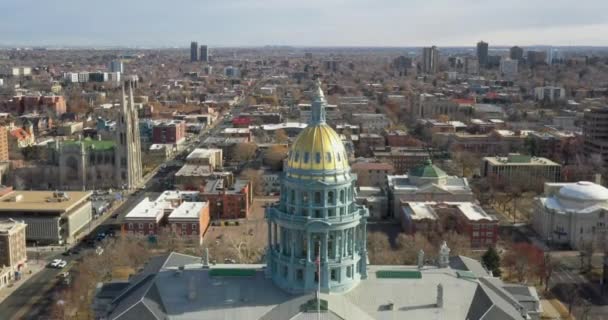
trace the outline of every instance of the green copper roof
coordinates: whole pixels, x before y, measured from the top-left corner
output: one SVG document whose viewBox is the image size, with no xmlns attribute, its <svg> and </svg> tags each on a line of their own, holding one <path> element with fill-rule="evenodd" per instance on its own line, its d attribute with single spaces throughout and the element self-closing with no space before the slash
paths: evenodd
<svg viewBox="0 0 608 320">
<path fill-rule="evenodd" d="M 425 164 L 423 165 L 410 170 L 409 175 L 412 176 L 426 178 L 437 178 L 447 176 L 447 174 L 442 170 L 436 166 L 432 164 L 431 160 L 427 160 Z"/>
<path fill-rule="evenodd" d="M 65 141 L 64 144 L 67 145 L 77 145 L 80 143 L 84 143 L 86 149 L 87 148 L 91 148 L 97 150 L 107 150 L 112 148 L 115 146 L 115 142 L 111 140 L 94 140 L 90 138 L 85 138 L 85 139 L 81 141 L 75 140 Z"/>
<path fill-rule="evenodd" d="M 469 279 L 473 280 L 477 279 L 477 278 L 473 272 L 469 271 L 456 271 L 458 278 Z"/>
<path fill-rule="evenodd" d="M 403 270 L 380 270 L 376 272 L 376 277 L 378 278 L 409 279 L 420 279 L 423 277 L 422 276 L 421 272 L 417 271 Z"/>
</svg>

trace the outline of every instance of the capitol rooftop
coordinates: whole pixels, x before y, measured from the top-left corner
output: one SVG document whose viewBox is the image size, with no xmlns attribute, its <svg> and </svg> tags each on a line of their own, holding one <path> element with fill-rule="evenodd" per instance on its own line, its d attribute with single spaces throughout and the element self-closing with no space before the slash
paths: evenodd
<svg viewBox="0 0 608 320">
<path fill-rule="evenodd" d="M 479 262 L 463 256 L 451 256 L 448 244 L 444 242 L 438 252 L 419 253 L 417 266 L 394 265 L 390 266 L 368 265 L 367 230 L 368 209 L 356 203 L 356 177 L 352 174 L 344 146 L 338 135 L 325 121 L 326 101 L 319 81 L 314 91 L 309 125 L 298 135 L 291 147 L 281 181 L 281 193 L 279 202 L 267 208 L 268 240 L 264 265 L 209 265 L 210 258 L 206 249 L 202 258 L 174 253 L 152 259 L 140 273 L 125 283 L 108 283 L 98 287 L 93 307 L 98 317 L 114 320 L 165 319 L 175 320 L 196 319 L 280 320 L 297 319 L 365 320 L 370 319 L 538 319 L 541 311 L 538 295 L 532 286 L 506 284 L 486 271 Z M 444 184 L 450 177 L 430 163 L 418 172 L 412 172 L 411 179 L 420 184 Z"/>
</svg>

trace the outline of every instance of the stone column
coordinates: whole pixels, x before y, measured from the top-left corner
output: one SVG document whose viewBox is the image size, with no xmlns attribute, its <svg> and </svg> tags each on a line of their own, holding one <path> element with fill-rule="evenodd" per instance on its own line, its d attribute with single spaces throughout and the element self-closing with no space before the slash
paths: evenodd
<svg viewBox="0 0 608 320">
<path fill-rule="evenodd" d="M 272 237 L 271 228 L 271 224 L 270 220 L 267 221 L 268 229 L 268 241 L 269 253 L 267 254 L 270 254 L 272 247 Z"/>
<path fill-rule="evenodd" d="M 307 245 L 307 262 L 311 262 L 312 261 L 311 257 L 313 250 L 311 249 L 313 249 L 311 245 L 311 233 L 306 231 Z"/>
<path fill-rule="evenodd" d="M 321 250 L 322 261 L 326 263 L 328 260 L 328 240 L 329 236 L 328 232 L 325 232 L 323 235 Z"/>
<path fill-rule="evenodd" d="M 276 223 L 273 224 L 274 242 L 274 249 L 276 250 L 278 243 L 278 227 Z"/>
<path fill-rule="evenodd" d="M 290 241 L 291 247 L 291 256 L 290 254 L 291 260 L 292 266 L 295 260 L 295 254 L 296 248 L 295 250 L 296 241 L 297 237 L 296 239 L 297 231 L 295 230 L 291 230 L 289 234 Z"/>
</svg>

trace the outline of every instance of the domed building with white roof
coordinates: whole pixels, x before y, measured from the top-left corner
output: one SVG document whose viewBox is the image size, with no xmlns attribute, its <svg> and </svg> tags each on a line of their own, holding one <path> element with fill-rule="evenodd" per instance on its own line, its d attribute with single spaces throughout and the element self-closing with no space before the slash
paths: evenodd
<svg viewBox="0 0 608 320">
<path fill-rule="evenodd" d="M 575 249 L 580 248 L 583 244 L 593 241 L 597 241 L 606 231 L 608 204 L 608 189 L 592 182 L 582 181 L 574 183 L 546 183 L 544 196 L 536 198 L 533 219 L 533 226 L 545 241 L 555 244 L 568 245 Z"/>
</svg>

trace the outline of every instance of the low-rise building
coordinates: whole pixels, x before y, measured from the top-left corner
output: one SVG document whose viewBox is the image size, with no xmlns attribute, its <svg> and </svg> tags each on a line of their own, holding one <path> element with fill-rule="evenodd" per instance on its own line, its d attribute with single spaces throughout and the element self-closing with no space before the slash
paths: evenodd
<svg viewBox="0 0 608 320">
<path fill-rule="evenodd" d="M 200 194 L 202 199 L 209 202 L 211 219 L 217 220 L 224 219 L 239 219 L 248 217 L 253 199 L 250 181 L 237 179 L 233 184 L 226 183 L 225 180 L 218 179 L 216 180 L 210 180 L 200 188 Z"/>
<path fill-rule="evenodd" d="M 371 153 L 372 151 L 376 149 L 385 147 L 385 138 L 379 134 L 373 133 L 361 133 L 357 142 L 357 154 L 361 156 L 367 155 Z"/>
<path fill-rule="evenodd" d="M 222 149 L 212 149 L 196 148 L 188 155 L 186 159 L 186 163 L 194 165 L 207 165 L 213 170 L 219 169 L 223 167 L 223 154 Z"/>
<path fill-rule="evenodd" d="M 442 170 L 427 160 L 426 164 L 413 169 L 406 175 L 402 175 L 388 176 L 388 187 L 390 198 L 392 202 L 391 216 L 398 218 L 401 211 L 401 207 L 408 202 L 474 202 L 475 198 L 466 178 L 454 176 L 449 176 Z"/>
<path fill-rule="evenodd" d="M 154 122 L 152 130 L 152 143 L 159 144 L 179 144 L 185 141 L 186 137 L 186 125 L 185 121 L 181 120 L 163 120 L 163 121 Z"/>
<path fill-rule="evenodd" d="M 409 135 L 406 131 L 402 130 L 392 130 L 385 133 L 386 141 L 387 146 L 392 147 L 408 147 L 411 140 Z"/>
<path fill-rule="evenodd" d="M 8 267 L 14 271 L 19 271 L 26 266 L 27 257 L 26 246 L 26 225 L 23 221 L 19 221 L 11 219 L 4 220 L 0 220 L 0 267 Z M 2 287 L 1 282 L 0 287 Z"/>
<path fill-rule="evenodd" d="M 125 216 L 122 227 L 123 232 L 130 235 L 143 236 L 153 236 L 161 233 L 166 232 L 174 236 L 190 236 L 195 237 L 201 241 L 205 231 L 207 230 L 209 223 L 208 203 L 200 201 L 199 191 L 180 191 L 170 190 L 162 193 L 156 200 L 152 200 L 146 197 L 141 201 Z"/>
<path fill-rule="evenodd" d="M 582 181 L 573 183 L 546 183 L 544 194 L 534 200 L 532 224 L 535 230 L 543 240 L 553 244 L 567 246 L 577 250 L 587 246 L 603 242 L 607 231 L 608 221 L 608 189 L 600 185 L 590 182 Z"/>
<path fill-rule="evenodd" d="M 565 99 L 566 90 L 562 87 L 550 86 L 546 86 L 542 87 L 538 87 L 534 88 L 534 96 L 536 100 L 543 101 L 550 101 L 552 102 Z"/>
<path fill-rule="evenodd" d="M 485 248 L 495 245 L 498 237 L 498 221 L 497 217 L 490 215 L 482 208 L 478 205 L 472 202 L 407 202 L 401 207 L 400 218 L 402 227 L 405 232 L 409 234 L 414 234 L 418 232 L 426 234 L 441 234 L 447 232 L 456 232 L 459 234 L 466 235 L 470 240 L 470 244 L 472 248 Z"/>
<path fill-rule="evenodd" d="M 545 158 L 535 157 L 517 154 L 510 154 L 506 157 L 483 157 L 481 165 L 481 176 L 499 180 L 508 183 L 513 183 L 517 181 L 529 184 L 533 183 L 556 182 L 560 181 L 561 165 Z"/>
<path fill-rule="evenodd" d="M 391 164 L 393 166 L 395 174 L 406 174 L 409 170 L 419 166 L 425 164 L 427 160 L 431 158 L 431 154 L 427 149 L 412 147 L 385 147 L 387 148 L 373 150 L 373 157 L 380 162 Z"/>
<path fill-rule="evenodd" d="M 362 132 L 381 132 L 390 126 L 390 122 L 388 118 L 384 114 L 368 113 L 355 113 L 350 116 L 352 123 L 360 126 Z"/>
<path fill-rule="evenodd" d="M 357 162 L 351 165 L 351 171 L 357 175 L 357 186 L 376 187 L 383 188 L 387 186 L 387 175 L 394 175 L 394 168 L 391 164 L 379 162 L 370 162 L 360 161 L 362 162 Z"/>
<path fill-rule="evenodd" d="M 31 191 L 12 191 L 0 197 L 0 218 L 24 221 L 27 225 L 26 232 L 26 240 L 43 244 L 69 244 L 75 242 L 80 233 L 84 235 L 86 228 L 92 219 L 91 192 Z"/>
<path fill-rule="evenodd" d="M 210 223 L 209 204 L 208 202 L 183 202 L 169 214 L 168 219 L 169 227 L 173 235 L 182 237 L 199 238 L 199 244 L 203 244 L 203 237 L 208 228 Z"/>
</svg>

